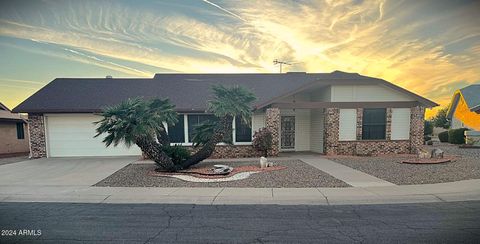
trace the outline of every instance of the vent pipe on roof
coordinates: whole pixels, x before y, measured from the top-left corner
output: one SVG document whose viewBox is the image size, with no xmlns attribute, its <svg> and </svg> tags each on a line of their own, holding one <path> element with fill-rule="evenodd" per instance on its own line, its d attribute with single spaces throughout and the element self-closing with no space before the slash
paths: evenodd
<svg viewBox="0 0 480 244">
<path fill-rule="evenodd" d="M 114 78 L 110 75 L 107 75 L 106 78 L 107 79 L 111 79 Z"/>
</svg>

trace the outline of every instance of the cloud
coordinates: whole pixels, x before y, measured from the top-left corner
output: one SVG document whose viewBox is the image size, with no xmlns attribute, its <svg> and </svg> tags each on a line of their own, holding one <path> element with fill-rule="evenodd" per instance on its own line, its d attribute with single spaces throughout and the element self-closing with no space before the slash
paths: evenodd
<svg viewBox="0 0 480 244">
<path fill-rule="evenodd" d="M 203 0 L 203 2 L 204 2 L 215 7 L 232 16 L 243 21 L 247 21 L 240 16 L 230 11 L 229 10 L 222 7 L 217 4 L 211 2 L 207 0 Z"/>
<path fill-rule="evenodd" d="M 59 4 L 48 4 L 34 13 L 16 13 L 0 15 L 0 35 L 36 40 L 63 48 L 82 61 L 143 77 L 150 73 L 106 59 L 123 60 L 181 72 L 278 72 L 272 61 L 276 59 L 293 61 L 297 64 L 285 68 L 313 72 L 330 72 L 334 70 L 342 70 L 382 78 L 446 105 L 453 91 L 460 84 L 469 84 L 480 81 L 480 43 L 474 41 L 480 31 L 480 24 L 475 11 L 477 5 L 445 3 L 436 1 L 407 2 L 401 1 L 338 1 L 259 1 L 231 1 L 220 4 L 209 1 L 203 1 L 205 8 L 198 4 L 198 11 L 189 5 L 189 13 L 166 11 L 138 6 L 128 6 L 119 2 L 71 2 Z M 215 7 L 215 11 L 225 13 L 220 21 L 217 14 L 207 11 L 211 6 Z M 463 48 L 450 48 L 453 44 Z M 225 16 L 234 21 L 224 21 Z"/>
</svg>

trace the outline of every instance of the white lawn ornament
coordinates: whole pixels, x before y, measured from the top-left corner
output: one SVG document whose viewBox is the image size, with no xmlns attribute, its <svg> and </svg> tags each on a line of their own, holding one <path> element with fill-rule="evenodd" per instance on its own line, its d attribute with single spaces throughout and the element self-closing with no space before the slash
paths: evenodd
<svg viewBox="0 0 480 244">
<path fill-rule="evenodd" d="M 266 158 L 262 156 L 260 159 L 260 166 L 261 168 L 265 168 L 269 166 L 268 165 L 267 158 Z"/>
</svg>

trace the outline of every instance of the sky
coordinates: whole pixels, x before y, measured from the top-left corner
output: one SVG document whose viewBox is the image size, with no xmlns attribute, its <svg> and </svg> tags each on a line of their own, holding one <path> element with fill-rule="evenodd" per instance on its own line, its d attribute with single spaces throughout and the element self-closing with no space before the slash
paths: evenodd
<svg viewBox="0 0 480 244">
<path fill-rule="evenodd" d="M 170 72 L 209 73 L 279 72 L 279 67 L 273 64 L 274 59 L 290 62 L 282 71 L 331 72 L 337 70 L 382 78 L 447 107 L 454 90 L 480 81 L 480 2 L 474 1 L 412 0 L 408 1 L 388 0 L 375 1 L 349 0 L 245 1 L 198 0 L 112 1 L 65 1 L 38 0 L 34 1 L 0 1 L 0 101 L 11 109 L 52 80 L 59 77 L 153 77 L 154 73 Z M 435 111 L 427 111 L 429 117 Z"/>
</svg>

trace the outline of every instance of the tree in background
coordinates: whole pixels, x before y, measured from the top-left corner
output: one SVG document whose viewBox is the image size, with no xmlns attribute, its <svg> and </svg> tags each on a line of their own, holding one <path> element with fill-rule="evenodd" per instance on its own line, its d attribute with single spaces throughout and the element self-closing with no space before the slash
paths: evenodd
<svg viewBox="0 0 480 244">
<path fill-rule="evenodd" d="M 434 117 L 432 118 L 433 124 L 436 127 L 440 127 L 445 129 L 449 129 L 450 128 L 450 124 L 447 119 L 447 117 L 448 107 L 443 107 L 445 108 L 440 109 Z"/>
<path fill-rule="evenodd" d="M 432 135 L 433 133 L 433 125 L 432 121 L 426 120 L 424 122 L 424 135 Z"/>
</svg>

